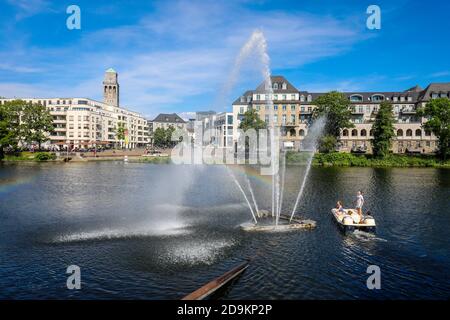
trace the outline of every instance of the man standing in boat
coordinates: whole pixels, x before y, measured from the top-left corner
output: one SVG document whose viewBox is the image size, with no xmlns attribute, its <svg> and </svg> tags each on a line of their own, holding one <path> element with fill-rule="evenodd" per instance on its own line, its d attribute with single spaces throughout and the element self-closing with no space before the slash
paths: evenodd
<svg viewBox="0 0 450 320">
<path fill-rule="evenodd" d="M 362 207 L 364 203 L 364 198 L 361 190 L 357 192 L 356 203 L 356 211 L 360 216 L 362 220 Z"/>
</svg>

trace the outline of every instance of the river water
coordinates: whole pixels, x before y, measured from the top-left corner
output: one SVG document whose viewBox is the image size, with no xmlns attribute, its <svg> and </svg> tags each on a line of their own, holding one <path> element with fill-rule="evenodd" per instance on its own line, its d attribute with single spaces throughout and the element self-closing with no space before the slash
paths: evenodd
<svg viewBox="0 0 450 320">
<path fill-rule="evenodd" d="M 227 288 L 218 292 L 213 298 L 227 299 L 450 299 L 450 293 L 450 170 L 439 169 L 312 168 L 296 216 L 317 220 L 316 230 L 266 233 L 246 233 L 238 228 L 241 223 L 251 221 L 251 214 L 240 192 L 223 166 L 186 166 L 112 162 L 93 163 L 0 165 L 0 299 L 178 299 L 251 257 L 250 267 Z M 350 206 L 358 189 L 365 192 L 365 208 L 372 212 L 377 222 L 377 233 L 358 232 L 343 234 L 332 219 L 330 209 L 338 199 Z M 304 171 L 301 166 L 287 166 L 282 213 L 291 214 Z M 258 174 L 257 170 L 246 169 L 260 209 L 270 209 L 271 180 Z M 81 290 L 67 290 L 66 285 L 66 269 L 70 264 L 81 267 Z M 381 290 L 369 290 L 366 285 L 369 265 L 378 265 L 381 271 Z M 244 182 L 243 168 L 234 167 L 232 172 Z"/>
</svg>

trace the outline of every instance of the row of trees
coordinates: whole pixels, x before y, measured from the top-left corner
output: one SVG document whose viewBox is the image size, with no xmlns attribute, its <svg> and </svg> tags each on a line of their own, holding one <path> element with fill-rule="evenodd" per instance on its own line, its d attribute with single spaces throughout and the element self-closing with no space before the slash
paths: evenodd
<svg viewBox="0 0 450 320">
<path fill-rule="evenodd" d="M 32 144 L 37 143 L 40 150 L 41 144 L 48 140 L 48 134 L 54 130 L 52 117 L 44 105 L 31 103 L 21 100 L 13 100 L 0 105 L 0 159 L 2 159 L 4 155 L 4 149 L 8 148 L 13 149 L 17 148 L 19 143 Z"/>
<path fill-rule="evenodd" d="M 318 107 L 313 110 L 313 120 L 326 115 L 326 120 L 323 133 L 319 145 L 319 151 L 325 153 L 334 151 L 339 141 L 340 134 L 342 129 L 355 127 L 351 120 L 352 113 L 350 101 L 343 93 L 332 91 L 315 99 L 314 104 Z M 446 98 L 434 99 L 427 103 L 425 107 L 418 110 L 417 114 L 423 117 L 427 117 L 428 121 L 423 125 L 424 129 L 433 132 L 438 138 L 438 145 L 439 155 L 444 159 L 448 158 L 450 150 L 450 100 Z M 390 150 L 395 133 L 394 125 L 395 121 L 392 105 L 389 102 L 385 101 L 381 103 L 373 125 L 373 138 L 372 143 L 374 155 L 381 158 L 390 153 Z M 245 113 L 240 125 L 241 129 L 246 130 L 250 128 L 258 129 L 262 129 L 266 127 L 266 123 L 259 118 L 258 113 L 252 109 Z"/>
</svg>

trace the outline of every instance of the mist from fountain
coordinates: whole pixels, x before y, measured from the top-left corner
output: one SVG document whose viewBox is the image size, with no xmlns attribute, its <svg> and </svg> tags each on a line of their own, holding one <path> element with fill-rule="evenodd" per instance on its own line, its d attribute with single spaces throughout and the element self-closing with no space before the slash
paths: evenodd
<svg viewBox="0 0 450 320">
<path fill-rule="evenodd" d="M 271 79 L 270 60 L 267 50 L 267 42 L 263 33 L 259 30 L 255 30 L 241 49 L 235 61 L 235 63 L 229 77 L 222 91 L 222 96 L 226 96 L 231 90 L 237 81 L 243 63 L 253 55 L 256 55 L 258 61 L 261 65 L 261 74 L 264 80 L 264 92 L 270 98 L 264 102 L 269 110 L 269 121 L 270 143 L 271 158 L 272 196 L 271 203 L 272 207 L 271 214 L 275 221 L 275 225 L 278 225 L 281 214 L 283 201 L 285 179 L 286 163 L 286 155 L 283 151 L 281 163 L 283 165 L 279 171 L 279 130 L 276 130 L 275 123 L 273 97 L 273 88 Z M 311 165 L 318 141 L 322 133 L 325 123 L 325 118 L 319 118 L 308 128 L 308 134 L 303 141 L 303 150 L 307 153 L 305 174 L 302 181 L 290 219 L 291 221 L 295 213 L 304 190 Z M 243 195 L 250 209 L 253 218 L 257 224 L 256 216 L 260 216 L 259 210 L 253 189 L 247 176 L 246 180 L 256 212 L 256 215 L 242 186 L 229 169 L 233 180 L 236 184 Z"/>
<path fill-rule="evenodd" d="M 277 182 L 276 172 L 274 167 L 278 164 L 278 160 L 276 156 L 275 143 L 274 116 L 273 103 L 272 99 L 273 95 L 273 91 L 271 79 L 270 64 L 270 59 L 267 50 L 267 43 L 263 33 L 259 30 L 255 30 L 241 49 L 236 59 L 232 70 L 225 85 L 222 90 L 221 95 L 222 97 L 228 95 L 236 82 L 243 64 L 251 55 L 256 55 L 261 65 L 261 74 L 264 80 L 265 89 L 270 98 L 266 102 L 270 111 L 270 124 L 271 128 L 270 133 L 271 158 L 272 162 L 272 216 L 279 206 L 275 207 L 275 203 L 279 201 L 279 181 Z M 250 190 L 258 216 L 259 214 L 258 206 L 252 188 L 248 180 L 248 186 Z M 233 176 L 233 180 L 245 196 L 246 200 L 248 200 L 239 181 Z M 251 210 L 254 218 L 256 220 L 253 210 Z"/>
<path fill-rule="evenodd" d="M 303 194 L 304 189 L 308 178 L 313 158 L 315 153 L 326 122 L 326 117 L 322 116 L 315 120 L 308 129 L 308 133 L 305 138 L 302 142 L 302 151 L 307 154 L 306 163 L 306 167 L 302 182 L 290 217 L 291 222 L 298 206 L 300 200 Z"/>
</svg>

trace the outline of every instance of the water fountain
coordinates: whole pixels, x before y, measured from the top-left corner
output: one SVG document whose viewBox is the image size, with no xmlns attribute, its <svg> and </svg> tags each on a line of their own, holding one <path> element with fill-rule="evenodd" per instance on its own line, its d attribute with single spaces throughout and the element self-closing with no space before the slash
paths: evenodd
<svg viewBox="0 0 450 320">
<path fill-rule="evenodd" d="M 311 220 L 300 220 L 294 219 L 294 215 L 306 184 L 307 178 L 318 139 L 323 129 L 324 123 L 324 119 L 319 119 L 310 126 L 308 134 L 303 142 L 304 152 L 308 153 L 307 157 L 305 174 L 302 181 L 291 216 L 282 214 L 286 164 L 285 152 L 282 152 L 281 163 L 281 172 L 279 169 L 280 155 L 279 140 L 279 131 L 274 122 L 273 91 L 270 68 L 270 60 L 267 50 L 267 43 L 263 33 L 257 29 L 251 36 L 241 49 L 237 58 L 233 69 L 221 95 L 224 95 L 230 91 L 236 81 L 243 63 L 251 54 L 255 54 L 259 60 L 266 93 L 271 98 L 266 101 L 269 111 L 269 131 L 270 139 L 272 190 L 271 207 L 271 211 L 263 210 L 259 210 L 252 186 L 248 177 L 245 177 L 255 210 L 252 207 L 243 187 L 229 169 L 229 171 L 234 181 L 243 195 L 250 209 L 254 222 L 245 224 L 241 227 L 245 230 L 271 230 L 275 228 L 278 230 L 287 229 L 310 228 L 315 227 L 315 222 Z M 263 225 L 260 221 L 272 217 L 273 223 L 269 225 Z M 280 223 L 280 219 L 289 222 L 287 223 Z"/>
</svg>

